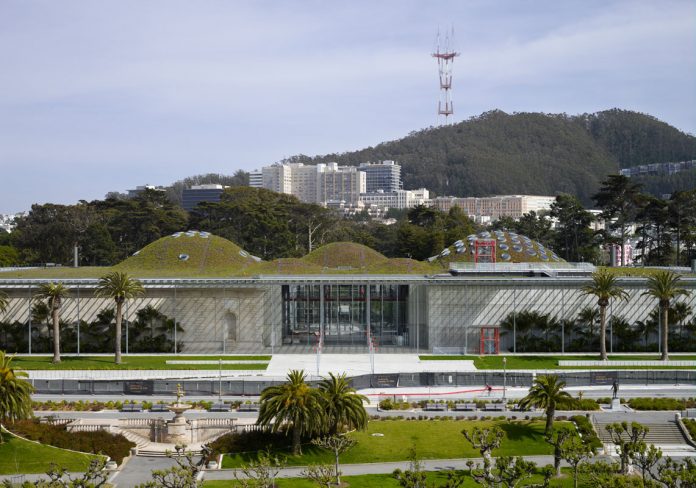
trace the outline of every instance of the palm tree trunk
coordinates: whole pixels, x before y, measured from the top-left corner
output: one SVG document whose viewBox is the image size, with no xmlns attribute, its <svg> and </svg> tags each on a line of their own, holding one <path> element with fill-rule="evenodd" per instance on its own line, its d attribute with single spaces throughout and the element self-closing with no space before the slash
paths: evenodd
<svg viewBox="0 0 696 488">
<path fill-rule="evenodd" d="M 600 306 L 600 336 L 599 340 L 600 344 L 600 359 L 604 361 L 608 360 L 606 349 L 606 306 Z"/>
<path fill-rule="evenodd" d="M 341 485 L 339 467 L 339 454 L 338 450 L 335 450 L 335 469 L 336 481 L 336 485 L 339 486 Z"/>
<path fill-rule="evenodd" d="M 546 413 L 546 418 L 545 435 L 547 436 L 551 435 L 552 432 L 555 413 L 555 407 L 551 406 L 547 408 Z"/>
<path fill-rule="evenodd" d="M 115 336 L 115 364 L 121 364 L 122 361 L 121 356 L 121 336 L 122 308 L 122 304 L 118 302 L 116 304 L 116 313 Z"/>
<path fill-rule="evenodd" d="M 56 364 L 61 362 L 60 353 L 60 344 L 59 321 L 59 308 L 53 308 L 52 312 L 53 330 L 53 358 L 52 363 Z"/>
<path fill-rule="evenodd" d="M 301 455 L 301 438 L 300 431 L 299 427 L 294 426 L 292 436 L 293 436 L 292 443 L 292 451 L 293 455 Z"/>
<path fill-rule="evenodd" d="M 662 335 L 661 339 L 662 345 L 661 360 L 668 361 L 668 340 L 669 326 L 668 322 L 669 316 L 669 305 L 667 305 L 662 307 L 662 326 L 661 324 L 662 331 Z"/>
</svg>

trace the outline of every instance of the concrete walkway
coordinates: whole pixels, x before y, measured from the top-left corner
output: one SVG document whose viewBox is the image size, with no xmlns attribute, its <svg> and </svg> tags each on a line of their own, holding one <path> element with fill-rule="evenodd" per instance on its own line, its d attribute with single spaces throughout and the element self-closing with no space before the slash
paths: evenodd
<svg viewBox="0 0 696 488">
<path fill-rule="evenodd" d="M 111 483 L 118 488 L 131 488 L 148 481 L 151 480 L 151 472 L 154 470 L 160 470 L 167 469 L 176 465 L 175 459 L 166 457 L 132 457 L 118 473 L 111 479 Z M 195 458 L 196 461 L 200 458 Z"/>
</svg>

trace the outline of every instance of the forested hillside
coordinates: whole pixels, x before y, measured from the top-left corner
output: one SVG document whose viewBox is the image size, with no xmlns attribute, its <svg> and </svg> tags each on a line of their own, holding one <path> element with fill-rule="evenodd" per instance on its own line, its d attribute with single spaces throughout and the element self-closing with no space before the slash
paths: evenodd
<svg viewBox="0 0 696 488">
<path fill-rule="evenodd" d="M 602 112 L 572 116 L 564 114 L 522 113 L 508 114 L 501 111 L 492 111 L 451 126 L 425 129 L 399 140 L 387 142 L 358 151 L 313 157 L 297 156 L 290 160 L 312 164 L 331 161 L 353 166 L 361 162 L 393 159 L 401 164 L 405 188 L 427 187 L 439 195 L 481 196 L 493 194 L 524 193 L 553 195 L 562 192 L 577 195 L 583 203 L 589 204 L 601 181 L 609 174 L 617 172 L 619 168 L 655 162 L 677 161 L 696 158 L 696 137 L 684 133 L 648 115 L 615 109 Z"/>
</svg>

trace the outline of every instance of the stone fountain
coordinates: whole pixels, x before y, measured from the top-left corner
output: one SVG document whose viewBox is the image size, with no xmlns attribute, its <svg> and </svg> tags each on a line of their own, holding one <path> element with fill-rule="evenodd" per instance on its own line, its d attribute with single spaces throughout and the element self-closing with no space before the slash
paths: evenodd
<svg viewBox="0 0 696 488">
<path fill-rule="evenodd" d="M 173 418 L 165 421 L 162 417 L 156 419 L 150 418 L 129 418 L 113 419 L 109 418 L 99 419 L 78 419 L 71 422 L 66 426 L 70 432 L 89 431 L 100 429 L 115 433 L 119 433 L 136 444 L 135 454 L 146 456 L 160 456 L 184 446 L 186 451 L 197 455 L 204 451 L 205 445 L 218 437 L 236 429 L 236 418 L 202 418 L 187 420 L 182 413 L 192 408 L 192 404 L 182 403 L 184 392 L 179 383 L 176 392 L 176 402 L 165 407 L 174 414 Z"/>
<path fill-rule="evenodd" d="M 184 394 L 180 384 L 177 384 L 176 399 L 176 403 L 169 405 L 168 409 L 175 414 L 173 418 L 166 422 L 166 433 L 163 440 L 165 443 L 176 444 L 186 444 L 191 442 L 191 427 L 186 419 L 182 414 L 193 406 L 189 404 L 181 403 L 181 399 Z"/>
</svg>

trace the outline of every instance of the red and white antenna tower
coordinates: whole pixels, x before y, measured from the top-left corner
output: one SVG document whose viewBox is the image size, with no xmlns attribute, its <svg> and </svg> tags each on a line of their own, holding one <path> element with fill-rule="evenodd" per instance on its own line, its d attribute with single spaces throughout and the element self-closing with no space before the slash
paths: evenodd
<svg viewBox="0 0 696 488">
<path fill-rule="evenodd" d="M 449 116 L 453 115 L 453 104 L 451 99 L 452 77 L 452 71 L 454 58 L 460 55 L 454 49 L 454 29 L 452 28 L 450 33 L 445 34 L 444 38 L 441 37 L 439 30 L 436 39 L 435 52 L 431 55 L 437 59 L 439 75 L 440 91 L 440 98 L 438 104 L 438 117 L 443 116 L 445 125 L 449 124 Z"/>
</svg>

